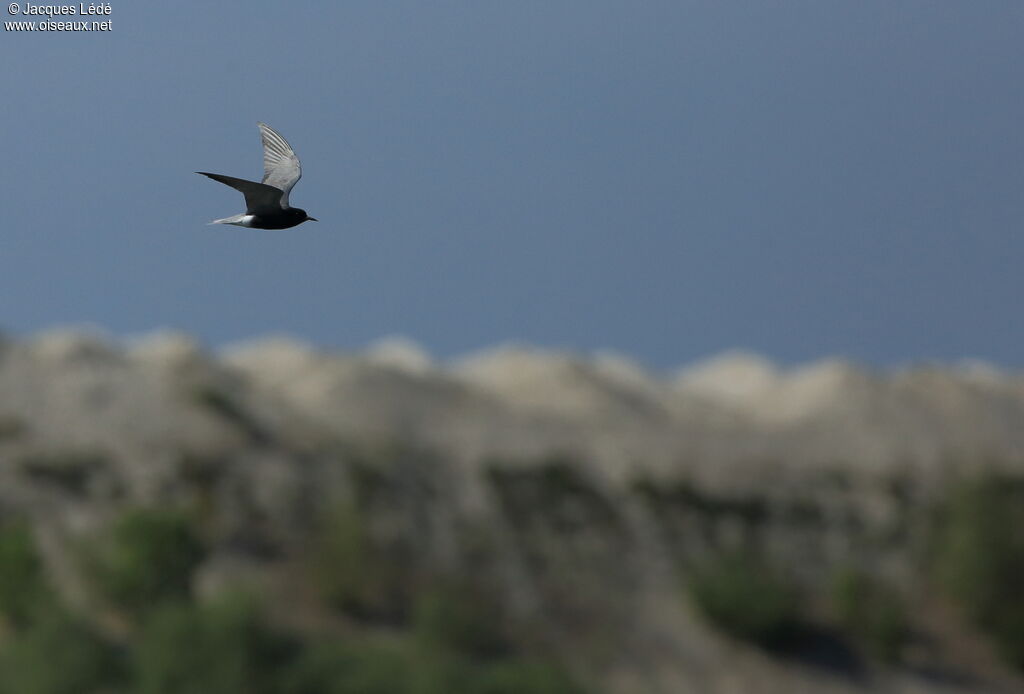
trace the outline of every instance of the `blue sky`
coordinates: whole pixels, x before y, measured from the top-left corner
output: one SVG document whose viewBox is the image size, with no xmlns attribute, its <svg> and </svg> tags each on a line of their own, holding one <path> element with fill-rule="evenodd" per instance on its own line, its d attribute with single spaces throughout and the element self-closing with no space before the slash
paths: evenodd
<svg viewBox="0 0 1024 694">
<path fill-rule="evenodd" d="M 1021 305 L 1024 207 L 1024 6 L 1019 2 L 605 2 L 387 2 L 113 3 L 108 33 L 4 33 L 0 40 L 5 199 L 0 254 L 0 327 L 17 335 L 65 324 L 94 323 L 118 335 L 180 328 L 214 345 L 267 333 L 290 333 L 326 347 L 355 348 L 386 335 L 403 333 L 442 358 L 510 340 L 584 351 L 610 348 L 661 368 L 731 348 L 752 349 L 788 364 L 834 354 L 876 364 L 977 357 L 1024 367 L 1024 323 Z M 280 233 L 206 226 L 206 221 L 243 211 L 242 195 L 191 172 L 201 170 L 257 179 L 262 174 L 257 120 L 280 129 L 303 159 L 304 175 L 291 200 L 322 221 Z"/>
</svg>

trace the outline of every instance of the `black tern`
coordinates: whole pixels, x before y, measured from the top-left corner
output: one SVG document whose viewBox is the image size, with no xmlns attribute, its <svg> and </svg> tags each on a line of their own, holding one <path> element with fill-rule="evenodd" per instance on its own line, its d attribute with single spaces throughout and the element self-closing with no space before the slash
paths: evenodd
<svg viewBox="0 0 1024 694">
<path fill-rule="evenodd" d="M 264 153 L 264 175 L 261 183 L 213 173 L 195 172 L 236 189 L 243 193 L 246 203 L 246 212 L 226 218 L 213 220 L 209 224 L 228 224 L 261 229 L 287 229 L 298 225 L 305 221 L 319 221 L 307 214 L 304 209 L 289 207 L 289 194 L 301 176 L 300 161 L 288 143 L 281 135 L 260 121 L 259 126 Z"/>
</svg>

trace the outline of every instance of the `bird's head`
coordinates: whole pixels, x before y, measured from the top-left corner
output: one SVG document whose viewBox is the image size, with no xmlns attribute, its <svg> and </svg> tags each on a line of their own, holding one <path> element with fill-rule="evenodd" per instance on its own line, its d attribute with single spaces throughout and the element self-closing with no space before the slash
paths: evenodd
<svg viewBox="0 0 1024 694">
<path fill-rule="evenodd" d="M 300 208 L 293 208 L 296 215 L 300 217 L 301 221 L 320 221 L 315 218 L 308 215 L 306 211 Z"/>
</svg>

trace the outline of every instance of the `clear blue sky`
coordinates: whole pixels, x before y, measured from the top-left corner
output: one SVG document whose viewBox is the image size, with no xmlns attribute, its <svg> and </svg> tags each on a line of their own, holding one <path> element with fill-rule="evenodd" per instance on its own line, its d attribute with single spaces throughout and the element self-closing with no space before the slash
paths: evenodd
<svg viewBox="0 0 1024 694">
<path fill-rule="evenodd" d="M 120 335 L 167 327 L 189 331 L 214 345 L 265 333 L 292 333 L 326 347 L 353 348 L 387 334 L 405 334 L 442 358 L 509 340 L 580 350 L 613 349 L 662 368 L 730 348 L 750 348 L 787 363 L 836 354 L 875 364 L 973 357 L 1024 367 L 1024 134 L 1024 2 L 1010 1 L 799 2 L 569 1 L 144 3 L 112 0 L 111 33 L 0 35 L 4 190 L 0 253 L 0 326 L 18 335 L 69 323 L 94 323 Z M 262 172 L 257 120 L 280 129 L 301 156 L 305 171 L 291 201 L 323 221 L 280 233 L 206 226 L 206 221 L 243 211 L 242 195 L 191 172 L 201 170 L 258 179 Z"/>
</svg>

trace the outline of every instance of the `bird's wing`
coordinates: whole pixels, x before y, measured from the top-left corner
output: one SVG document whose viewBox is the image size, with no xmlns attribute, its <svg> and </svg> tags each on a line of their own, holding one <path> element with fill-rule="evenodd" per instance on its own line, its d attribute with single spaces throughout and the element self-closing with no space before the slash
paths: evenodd
<svg viewBox="0 0 1024 694">
<path fill-rule="evenodd" d="M 279 213 L 282 209 L 282 196 L 287 194 L 280 189 L 274 186 L 218 174 L 203 172 L 195 172 L 236 189 L 243 193 L 247 207 L 246 214 L 259 214 Z"/>
<path fill-rule="evenodd" d="M 259 126 L 264 153 L 264 175 L 261 183 L 280 189 L 284 193 L 281 197 L 281 207 L 286 209 L 289 205 L 289 193 L 301 176 L 301 166 L 298 158 L 288 143 L 281 135 L 265 124 L 260 121 Z"/>
</svg>

